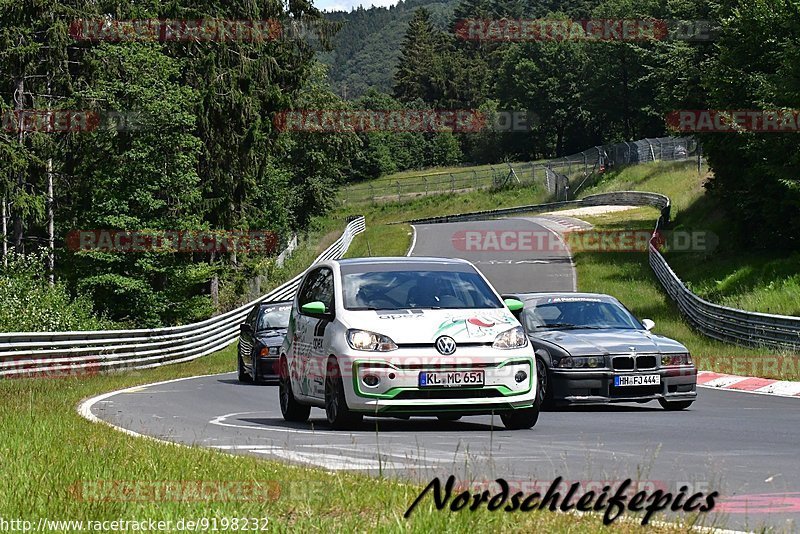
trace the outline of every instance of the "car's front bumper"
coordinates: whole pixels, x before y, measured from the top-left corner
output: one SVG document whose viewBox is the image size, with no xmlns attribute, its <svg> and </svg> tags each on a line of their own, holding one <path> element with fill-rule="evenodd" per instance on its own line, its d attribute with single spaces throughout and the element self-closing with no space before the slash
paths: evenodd
<svg viewBox="0 0 800 534">
<path fill-rule="evenodd" d="M 536 368 L 529 348 L 500 351 L 483 348 L 472 351 L 470 357 L 457 356 L 445 357 L 419 351 L 402 351 L 385 358 L 355 356 L 351 358 L 339 357 L 340 365 L 347 376 L 343 378 L 348 406 L 351 410 L 366 413 L 402 415 L 433 415 L 445 413 L 484 414 L 503 412 L 533 406 L 536 399 Z M 483 371 L 485 383 L 481 386 L 439 387 L 420 387 L 420 373 L 428 371 L 446 372 L 461 371 Z M 380 384 L 369 388 L 364 381 L 364 377 L 369 374 L 380 376 Z M 526 378 L 518 383 L 516 377 L 521 370 Z"/>
<path fill-rule="evenodd" d="M 683 401 L 696 399 L 696 391 L 697 371 L 695 367 L 686 366 L 677 368 L 663 368 L 650 371 L 622 372 L 607 370 L 583 370 L 551 369 L 549 387 L 552 392 L 553 401 L 559 404 L 588 404 L 645 401 L 660 399 L 668 401 Z M 660 375 L 660 384 L 648 386 L 630 386 L 614 387 L 614 375 L 655 375 Z"/>
</svg>

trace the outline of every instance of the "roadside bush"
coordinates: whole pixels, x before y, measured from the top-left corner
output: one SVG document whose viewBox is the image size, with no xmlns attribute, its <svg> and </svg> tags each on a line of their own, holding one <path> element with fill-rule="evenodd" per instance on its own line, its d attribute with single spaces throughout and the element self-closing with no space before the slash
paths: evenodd
<svg viewBox="0 0 800 534">
<path fill-rule="evenodd" d="M 92 301 L 83 295 L 73 299 L 63 284 L 49 285 L 44 267 L 44 255 L 40 253 L 26 255 L 9 253 L 7 266 L 0 265 L 0 332 L 51 331 L 91 330 L 120 327 L 113 322 L 95 317 L 92 312 Z"/>
</svg>

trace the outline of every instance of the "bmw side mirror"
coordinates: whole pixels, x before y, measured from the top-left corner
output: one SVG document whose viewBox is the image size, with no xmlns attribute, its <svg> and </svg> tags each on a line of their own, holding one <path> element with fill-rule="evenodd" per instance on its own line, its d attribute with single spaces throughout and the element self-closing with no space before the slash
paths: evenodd
<svg viewBox="0 0 800 534">
<path fill-rule="evenodd" d="M 508 309 L 513 313 L 521 311 L 524 307 L 524 303 L 518 299 L 510 298 L 506 298 L 503 302 Z"/>
<path fill-rule="evenodd" d="M 654 321 L 653 321 L 649 319 L 643 319 L 641 322 L 646 330 L 650 331 L 655 325 Z"/>
<path fill-rule="evenodd" d="M 250 325 L 246 323 L 242 323 L 240 326 L 240 332 L 243 333 L 249 333 L 251 330 Z"/>
<path fill-rule="evenodd" d="M 314 316 L 318 316 L 326 314 L 326 307 L 324 303 L 320 301 L 314 301 L 305 304 L 301 306 L 301 312 L 307 315 Z"/>
</svg>

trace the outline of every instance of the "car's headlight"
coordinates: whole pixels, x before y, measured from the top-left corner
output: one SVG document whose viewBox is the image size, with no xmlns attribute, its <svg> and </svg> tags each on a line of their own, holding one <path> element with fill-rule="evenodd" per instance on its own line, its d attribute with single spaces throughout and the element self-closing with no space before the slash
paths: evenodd
<svg viewBox="0 0 800 534">
<path fill-rule="evenodd" d="M 580 369 L 584 368 L 589 369 L 604 367 L 604 358 L 601 356 L 575 357 L 568 356 L 554 361 L 554 366 L 560 368 L 573 368 Z"/>
<path fill-rule="evenodd" d="M 260 351 L 259 355 L 262 357 L 270 356 L 274 356 L 278 354 L 279 350 L 279 347 L 263 347 Z"/>
<path fill-rule="evenodd" d="M 389 337 L 372 332 L 354 329 L 349 329 L 346 335 L 347 341 L 350 347 L 356 350 L 384 352 L 395 350 L 399 347 L 395 344 Z"/>
<path fill-rule="evenodd" d="M 663 354 L 661 357 L 661 366 L 681 366 L 692 365 L 693 363 L 692 359 L 689 353 L 680 353 L 678 354 Z"/>
<path fill-rule="evenodd" d="M 527 346 L 528 342 L 528 339 L 522 327 L 519 326 L 500 333 L 496 338 L 493 344 L 493 348 L 502 349 L 513 349 Z"/>
</svg>

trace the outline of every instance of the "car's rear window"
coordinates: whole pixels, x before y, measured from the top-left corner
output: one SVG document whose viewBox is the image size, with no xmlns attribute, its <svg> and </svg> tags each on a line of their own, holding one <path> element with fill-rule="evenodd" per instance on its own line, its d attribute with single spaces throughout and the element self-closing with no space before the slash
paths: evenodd
<svg viewBox="0 0 800 534">
<path fill-rule="evenodd" d="M 394 309 L 451 309 L 500 308 L 504 305 L 483 278 L 468 266 L 450 270 L 398 270 L 394 265 L 394 270 L 383 268 L 373 271 L 366 271 L 363 265 L 360 269 L 350 268 L 342 269 L 344 307 L 349 310 Z"/>
</svg>

